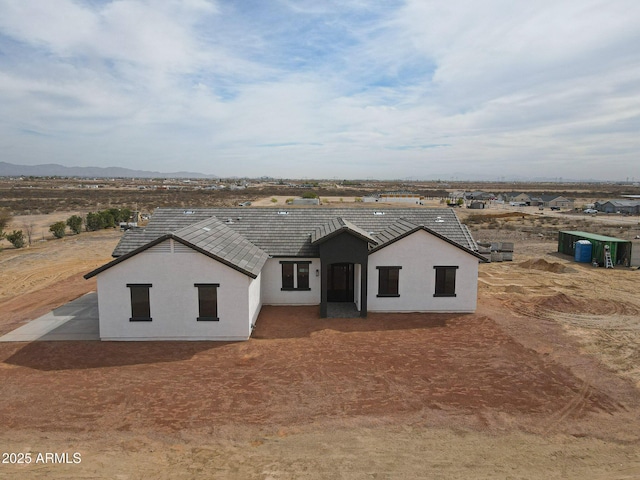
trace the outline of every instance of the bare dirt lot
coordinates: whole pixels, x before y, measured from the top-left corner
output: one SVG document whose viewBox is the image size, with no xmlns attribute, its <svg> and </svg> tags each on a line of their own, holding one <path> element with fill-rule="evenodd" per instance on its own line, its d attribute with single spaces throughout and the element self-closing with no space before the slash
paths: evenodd
<svg viewBox="0 0 640 480">
<path fill-rule="evenodd" d="M 489 228 L 490 221 L 475 224 L 477 238 L 493 236 L 516 241 L 514 261 L 480 266 L 478 311 L 473 315 L 370 314 L 368 319 L 318 319 L 316 307 L 264 307 L 251 341 L 234 343 L 186 342 L 155 343 L 47 342 L 0 344 L 0 452 L 32 452 L 32 464 L 0 463 L 0 478 L 204 478 L 271 479 L 308 478 L 586 478 L 607 479 L 640 478 L 640 369 L 640 301 L 637 290 L 639 272 L 626 269 L 603 270 L 576 264 L 557 254 L 554 239 L 516 228 Z M 120 233 L 106 230 L 43 243 L 21 251 L 6 249 L 0 253 L 0 335 L 56 306 L 95 288 L 80 275 L 107 261 Z M 80 453 L 81 463 L 34 463 L 38 452 Z M 525 228 L 553 229 L 554 225 L 530 225 Z"/>
</svg>

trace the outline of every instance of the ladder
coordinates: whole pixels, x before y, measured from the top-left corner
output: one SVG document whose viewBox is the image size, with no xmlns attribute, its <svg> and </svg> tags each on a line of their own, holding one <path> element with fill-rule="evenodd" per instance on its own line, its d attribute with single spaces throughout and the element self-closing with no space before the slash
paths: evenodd
<svg viewBox="0 0 640 480">
<path fill-rule="evenodd" d="M 614 266 L 612 260 L 611 254 L 609 250 L 610 249 L 606 249 L 604 254 L 605 256 L 605 268 L 614 268 Z"/>
</svg>

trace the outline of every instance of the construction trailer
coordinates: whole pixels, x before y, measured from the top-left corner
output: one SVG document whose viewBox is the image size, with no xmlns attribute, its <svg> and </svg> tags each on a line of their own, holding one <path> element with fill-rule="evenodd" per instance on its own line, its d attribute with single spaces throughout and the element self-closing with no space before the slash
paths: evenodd
<svg viewBox="0 0 640 480">
<path fill-rule="evenodd" d="M 588 240 L 592 245 L 592 260 L 596 262 L 601 266 L 605 266 L 605 252 L 608 247 L 614 265 L 618 266 L 628 266 L 632 265 L 632 241 L 579 231 L 560 231 L 558 237 L 558 252 L 575 257 L 576 242 L 580 240 Z"/>
</svg>

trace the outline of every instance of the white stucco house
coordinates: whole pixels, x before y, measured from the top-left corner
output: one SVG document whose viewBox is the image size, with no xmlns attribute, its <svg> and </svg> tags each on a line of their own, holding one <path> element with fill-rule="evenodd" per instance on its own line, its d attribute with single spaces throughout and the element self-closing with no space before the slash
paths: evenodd
<svg viewBox="0 0 640 480">
<path fill-rule="evenodd" d="M 127 231 L 113 252 L 114 260 L 87 274 L 85 278 L 97 277 L 100 334 L 101 340 L 247 340 L 263 305 L 318 305 L 322 317 L 331 316 L 332 308 L 348 306 L 357 316 L 366 317 L 367 312 L 472 312 L 476 309 L 478 264 L 487 260 L 477 253 L 477 246 L 470 233 L 451 209 L 389 208 L 385 210 L 362 209 L 292 208 L 288 209 L 240 208 L 180 209 L 157 209 L 146 228 Z"/>
</svg>

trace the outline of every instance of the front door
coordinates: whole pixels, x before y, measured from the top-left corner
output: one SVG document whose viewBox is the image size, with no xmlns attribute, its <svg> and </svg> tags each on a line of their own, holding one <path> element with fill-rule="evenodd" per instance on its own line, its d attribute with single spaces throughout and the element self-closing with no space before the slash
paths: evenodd
<svg viewBox="0 0 640 480">
<path fill-rule="evenodd" d="M 354 302 L 354 264 L 348 263 L 338 263 L 329 265 L 327 288 L 327 302 Z"/>
</svg>

